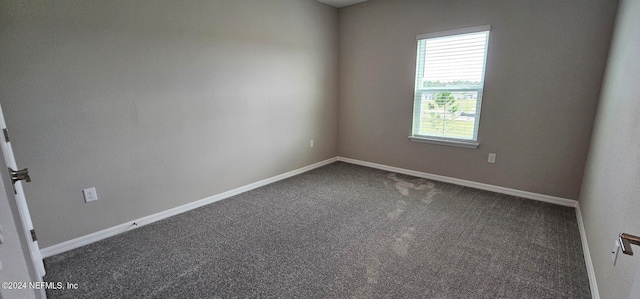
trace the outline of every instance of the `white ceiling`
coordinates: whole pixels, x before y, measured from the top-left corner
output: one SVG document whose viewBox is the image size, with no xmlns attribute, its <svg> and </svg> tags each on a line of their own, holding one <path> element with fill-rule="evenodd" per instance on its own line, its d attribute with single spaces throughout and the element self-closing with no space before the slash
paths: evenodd
<svg viewBox="0 0 640 299">
<path fill-rule="evenodd" d="M 334 7 L 339 8 L 343 7 L 362 2 L 366 1 L 368 0 L 317 0 L 317 1 L 330 5 Z"/>
</svg>

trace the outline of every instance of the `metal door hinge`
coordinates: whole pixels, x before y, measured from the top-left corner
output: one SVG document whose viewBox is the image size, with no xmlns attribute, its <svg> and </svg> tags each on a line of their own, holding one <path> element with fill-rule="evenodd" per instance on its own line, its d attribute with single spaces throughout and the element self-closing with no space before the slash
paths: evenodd
<svg viewBox="0 0 640 299">
<path fill-rule="evenodd" d="M 37 237 L 36 234 L 35 229 L 32 229 L 30 230 L 32 241 L 35 241 L 33 242 L 37 241 Z"/>
<path fill-rule="evenodd" d="M 10 142 L 10 136 L 7 128 L 4 128 L 3 131 L 4 136 L 5 140 L 5 142 Z"/>
</svg>

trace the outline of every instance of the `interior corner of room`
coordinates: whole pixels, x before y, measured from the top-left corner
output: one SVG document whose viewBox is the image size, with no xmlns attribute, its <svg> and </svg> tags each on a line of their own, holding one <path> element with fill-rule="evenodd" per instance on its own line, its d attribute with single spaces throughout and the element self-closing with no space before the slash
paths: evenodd
<svg viewBox="0 0 640 299">
<path fill-rule="evenodd" d="M 0 12 L 0 99 L 17 164 L 28 168 L 32 182 L 21 184 L 42 255 L 51 256 L 338 161 L 459 185 L 568 206 L 576 209 L 593 298 L 631 298 L 640 293 L 640 264 L 637 256 L 621 255 L 612 264 L 611 251 L 621 232 L 640 234 L 640 133 L 637 119 L 640 106 L 640 0 L 497 1 L 395 0 L 342 1 L 286 0 L 258 1 L 59 1 L 55 2 L 4 0 Z M 416 36 L 490 24 L 481 105 L 477 110 L 477 140 L 418 142 L 429 139 L 412 134 L 416 77 Z M 7 239 L 23 247 L 0 247 L 3 253 L 25 257 L 6 266 L 30 268 L 24 230 L 7 184 L 7 200 L 0 203 L 13 213 L 0 224 Z M 15 274 L 36 281 L 33 269 Z M 2 280 L 14 279 L 2 269 Z"/>
</svg>

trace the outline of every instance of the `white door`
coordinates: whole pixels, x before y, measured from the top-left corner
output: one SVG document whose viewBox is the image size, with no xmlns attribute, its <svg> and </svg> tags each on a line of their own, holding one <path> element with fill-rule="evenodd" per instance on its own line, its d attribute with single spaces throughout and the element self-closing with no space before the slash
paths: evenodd
<svg viewBox="0 0 640 299">
<path fill-rule="evenodd" d="M 33 262 L 33 266 L 37 274 L 38 281 L 42 281 L 45 274 L 45 270 L 42 258 L 31 219 L 22 185 L 23 181 L 16 181 L 14 185 L 15 194 L 15 198 L 21 222 L 24 229 L 24 233 L 27 240 L 29 240 L 28 245 L 31 258 Z M 13 170 L 18 170 L 10 141 L 6 139 L 6 134 L 4 132 L 0 132 L 1 139 L 0 144 L 6 165 Z M 1 105 L 0 108 L 0 130 L 6 129 L 6 125 Z M 8 169 L 3 170 L 1 168 L 0 171 L 8 171 Z"/>
</svg>

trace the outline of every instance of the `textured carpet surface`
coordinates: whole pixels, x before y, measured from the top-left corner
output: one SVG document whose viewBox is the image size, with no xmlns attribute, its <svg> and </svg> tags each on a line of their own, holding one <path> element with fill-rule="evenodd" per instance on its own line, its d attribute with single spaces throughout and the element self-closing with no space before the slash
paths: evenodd
<svg viewBox="0 0 640 299">
<path fill-rule="evenodd" d="M 111 238 L 46 259 L 47 281 L 78 283 L 77 290 L 48 290 L 48 298 L 392 298 L 590 298 L 589 286 L 574 209 L 530 200 L 392 173 L 338 162 Z"/>
</svg>

